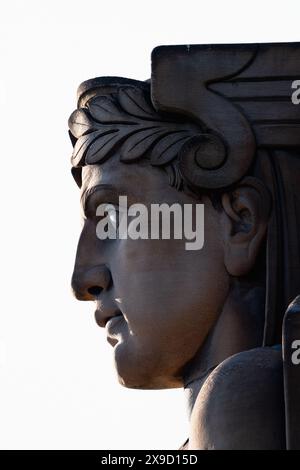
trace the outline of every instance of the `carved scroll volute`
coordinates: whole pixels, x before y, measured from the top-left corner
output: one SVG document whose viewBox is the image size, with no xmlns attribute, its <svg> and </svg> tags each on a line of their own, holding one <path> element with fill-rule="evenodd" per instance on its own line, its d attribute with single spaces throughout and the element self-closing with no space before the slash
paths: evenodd
<svg viewBox="0 0 300 470">
<path fill-rule="evenodd" d="M 220 188 L 228 186 L 239 180 L 247 171 L 255 155 L 255 138 L 248 121 L 235 105 L 221 95 L 209 90 L 209 84 L 232 77 L 238 74 L 252 62 L 257 49 L 257 45 L 217 45 L 215 46 L 163 46 L 155 48 L 152 53 L 152 68 L 151 89 L 153 105 L 159 112 L 180 113 L 201 123 L 202 128 L 206 129 L 206 134 L 193 139 L 184 146 L 180 158 L 180 166 L 183 177 L 191 184 L 197 187 L 208 188 Z"/>
</svg>

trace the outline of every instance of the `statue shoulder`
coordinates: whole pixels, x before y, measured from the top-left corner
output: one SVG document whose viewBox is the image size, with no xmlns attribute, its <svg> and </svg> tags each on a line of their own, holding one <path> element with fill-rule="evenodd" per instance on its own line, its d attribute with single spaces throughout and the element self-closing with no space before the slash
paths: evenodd
<svg viewBox="0 0 300 470">
<path fill-rule="evenodd" d="M 280 351 L 272 348 L 257 348 L 239 353 L 225 360 L 208 376 L 199 393 L 194 406 L 191 418 L 191 427 L 189 445 L 189 449 L 280 449 L 285 447 L 285 429 L 283 383 L 282 356 Z"/>
</svg>

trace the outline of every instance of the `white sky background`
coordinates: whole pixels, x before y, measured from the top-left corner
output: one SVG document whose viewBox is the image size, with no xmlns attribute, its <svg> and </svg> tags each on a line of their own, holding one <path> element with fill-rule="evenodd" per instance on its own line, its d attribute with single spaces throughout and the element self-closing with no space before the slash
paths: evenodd
<svg viewBox="0 0 300 470">
<path fill-rule="evenodd" d="M 150 56 L 152 48 L 161 44 L 291 41 L 300 41 L 300 7 L 297 1 L 183 1 L 59 0 L 26 0 L 22 1 L 2 0 L 0 4 L 0 149 L 1 173 L 0 196 L 1 205 L 0 282 L 0 448 L 45 449 L 75 448 L 114 449 L 177 449 L 189 433 L 183 390 L 149 391 L 128 390 L 118 384 L 113 367 L 111 346 L 106 342 L 105 332 L 94 323 L 92 303 L 78 302 L 72 298 L 69 285 L 80 228 L 79 207 L 79 193 L 70 175 L 71 146 L 67 133 L 67 118 L 76 106 L 76 88 L 82 80 L 103 75 L 117 75 L 144 80 L 150 77 Z"/>
</svg>

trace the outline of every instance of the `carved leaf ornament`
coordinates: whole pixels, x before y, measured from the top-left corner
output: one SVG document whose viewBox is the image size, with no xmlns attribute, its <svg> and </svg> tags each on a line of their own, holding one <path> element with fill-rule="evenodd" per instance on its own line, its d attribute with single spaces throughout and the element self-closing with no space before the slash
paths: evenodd
<svg viewBox="0 0 300 470">
<path fill-rule="evenodd" d="M 100 95 L 91 98 L 84 107 L 74 111 L 69 120 L 69 125 L 72 136 L 76 138 L 72 159 L 73 166 L 81 166 L 85 164 L 95 164 L 103 161 L 118 149 L 120 153 L 120 160 L 124 162 L 134 161 L 148 155 L 152 165 L 159 166 L 167 164 L 177 156 L 184 143 L 201 131 L 199 126 L 181 121 L 170 122 L 156 112 L 143 90 L 132 86 L 125 86 L 118 89 L 116 94 Z"/>
</svg>

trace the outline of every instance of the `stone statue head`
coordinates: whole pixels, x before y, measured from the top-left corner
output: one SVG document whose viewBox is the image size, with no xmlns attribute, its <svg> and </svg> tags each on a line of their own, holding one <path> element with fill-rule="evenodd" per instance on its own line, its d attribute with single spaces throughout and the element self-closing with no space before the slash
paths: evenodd
<svg viewBox="0 0 300 470">
<path fill-rule="evenodd" d="M 280 342 L 282 317 L 288 304 L 300 291 L 300 192 L 300 109 L 291 102 L 291 83 L 296 74 L 293 45 L 283 45 L 185 46 L 158 47 L 152 53 L 152 79 L 145 82 L 116 77 L 101 77 L 84 82 L 78 89 L 78 107 L 69 118 L 70 136 L 73 144 L 72 173 L 81 191 L 83 222 L 72 280 L 73 291 L 78 299 L 94 301 L 96 322 L 107 330 L 107 339 L 112 346 L 119 380 L 126 387 L 151 389 L 181 387 L 193 373 L 193 363 L 197 359 L 203 372 L 236 352 L 264 345 L 272 345 Z M 149 208 L 154 204 L 190 204 L 195 210 L 198 204 L 204 204 L 204 244 L 200 250 L 185 250 L 185 239 L 99 239 L 96 234 L 98 221 L 97 208 L 102 204 L 119 209 L 119 196 L 127 196 L 129 204 L 142 204 Z M 282 65 L 288 48 L 290 59 L 283 70 Z"/>
</svg>

